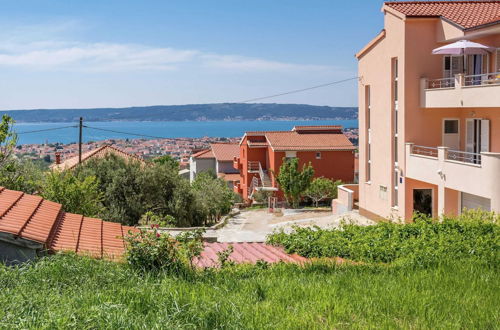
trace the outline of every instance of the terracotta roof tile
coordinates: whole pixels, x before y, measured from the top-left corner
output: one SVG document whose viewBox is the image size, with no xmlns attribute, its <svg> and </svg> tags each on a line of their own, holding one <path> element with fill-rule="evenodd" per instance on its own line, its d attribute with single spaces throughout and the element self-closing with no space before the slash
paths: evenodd
<svg viewBox="0 0 500 330">
<path fill-rule="evenodd" d="M 239 156 L 240 149 L 239 144 L 227 143 L 219 143 L 215 144 L 210 144 L 213 153 L 215 157 L 218 161 L 233 161 L 233 158 Z"/>
<path fill-rule="evenodd" d="M 218 258 L 217 253 L 226 250 L 231 244 L 233 247 L 233 253 L 230 255 L 229 260 L 239 263 L 255 263 L 260 260 L 270 263 L 274 263 L 283 261 L 293 263 L 303 263 L 307 261 L 306 258 L 296 255 L 290 255 L 284 252 L 282 248 L 269 245 L 262 243 L 204 243 L 204 249 L 199 258 L 195 259 L 194 264 L 200 267 L 216 267 L 218 264 Z"/>
<path fill-rule="evenodd" d="M 211 149 L 204 149 L 206 150 L 202 150 L 192 155 L 193 158 L 215 158 L 215 157 Z"/>
<path fill-rule="evenodd" d="M 385 5 L 409 17 L 441 17 L 465 29 L 470 29 L 496 22 L 500 23 L 500 1 L 406 1 L 402 2 L 386 2 Z"/>
<path fill-rule="evenodd" d="M 353 150 L 356 148 L 344 134 L 322 133 L 318 133 L 300 134 L 294 131 L 288 132 L 269 132 L 265 134 L 272 148 L 276 151 L 304 151 L 308 150 L 313 151 L 344 150 Z"/>
<path fill-rule="evenodd" d="M 127 160 L 135 160 L 144 163 L 146 162 L 142 158 L 132 154 L 130 154 L 113 146 L 109 145 L 105 145 L 100 147 L 82 154 L 82 163 L 90 159 L 97 158 L 103 158 L 109 154 L 113 154 L 123 158 Z M 51 165 L 51 169 L 60 170 L 70 170 L 76 167 L 79 161 L 79 157 L 75 156 L 64 161 L 59 164 L 55 164 Z"/>
<path fill-rule="evenodd" d="M 240 174 L 238 173 L 218 173 L 218 177 L 223 179 L 226 181 L 239 181 L 240 179 Z"/>
<path fill-rule="evenodd" d="M 63 212 L 60 204 L 44 200 L 39 197 L 5 189 L 0 186 L 0 232 L 11 234 L 15 237 L 41 243 L 50 251 L 71 251 L 98 258 L 104 258 L 114 260 L 122 259 L 125 249 L 125 243 L 123 238 L 129 231 L 138 232 L 137 228 L 122 225 L 80 215 Z M 200 257 L 195 260 L 195 264 L 199 267 L 208 267 L 217 266 L 218 262 L 217 252 L 223 251 L 231 244 L 235 248 L 229 259 L 239 263 L 254 263 L 261 259 L 271 263 L 280 261 L 296 263 L 304 263 L 307 259 L 299 256 L 286 254 L 281 248 L 259 243 L 204 243 L 204 249 Z"/>
</svg>

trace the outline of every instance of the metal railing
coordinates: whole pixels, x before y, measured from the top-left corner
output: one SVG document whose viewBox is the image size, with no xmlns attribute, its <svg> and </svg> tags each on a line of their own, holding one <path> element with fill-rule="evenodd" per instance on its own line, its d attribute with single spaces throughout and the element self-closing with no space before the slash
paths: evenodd
<svg viewBox="0 0 500 330">
<path fill-rule="evenodd" d="M 477 153 L 473 153 L 461 151 L 453 150 L 448 150 L 446 154 L 446 159 L 460 162 L 472 164 L 476 164 L 480 165 L 481 163 L 481 155 Z"/>
<path fill-rule="evenodd" d="M 258 178 L 254 176 L 252 179 L 250 187 L 248 187 L 248 196 L 251 198 L 253 195 L 254 190 L 260 186 L 260 183 Z"/>
<path fill-rule="evenodd" d="M 248 172 L 259 172 L 259 171 L 261 167 L 260 162 L 256 161 L 248 161 Z"/>
<path fill-rule="evenodd" d="M 456 78 L 453 77 L 449 78 L 431 79 L 427 79 L 426 89 L 430 89 L 451 88 L 455 88 L 455 79 Z"/>
<path fill-rule="evenodd" d="M 438 157 L 438 149 L 434 147 L 429 147 L 417 145 L 412 145 L 411 152 L 411 154 L 424 156 L 436 158 Z"/>
<path fill-rule="evenodd" d="M 470 86 L 491 85 L 496 85 L 500 84 L 500 72 L 496 72 L 494 73 L 489 73 L 474 75 L 470 75 L 464 76 L 464 86 Z"/>
</svg>

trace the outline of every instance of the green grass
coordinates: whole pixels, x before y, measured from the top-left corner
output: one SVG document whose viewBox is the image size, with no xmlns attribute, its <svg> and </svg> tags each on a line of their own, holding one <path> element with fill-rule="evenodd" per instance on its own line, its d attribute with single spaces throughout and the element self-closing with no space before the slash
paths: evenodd
<svg viewBox="0 0 500 330">
<path fill-rule="evenodd" d="M 47 329 L 64 328 L 171 328 L 211 329 L 216 328 L 279 329 L 332 328 L 473 328 L 496 329 L 500 321 L 498 307 L 500 300 L 500 278 L 497 264 L 475 261 L 436 265 L 428 268 L 403 266 L 357 265 L 339 266 L 323 264 L 314 264 L 303 268 L 292 265 L 279 265 L 267 268 L 252 266 L 231 267 L 218 271 L 210 270 L 183 278 L 151 273 L 144 275 L 135 272 L 123 264 L 116 264 L 68 255 L 59 255 L 17 268 L 0 267 L 0 328 L 43 328 Z"/>
</svg>

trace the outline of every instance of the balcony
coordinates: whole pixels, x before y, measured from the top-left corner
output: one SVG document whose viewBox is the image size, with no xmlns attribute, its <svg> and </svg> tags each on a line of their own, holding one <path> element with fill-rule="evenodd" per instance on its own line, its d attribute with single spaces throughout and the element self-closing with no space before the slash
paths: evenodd
<svg viewBox="0 0 500 330">
<path fill-rule="evenodd" d="M 500 203 L 500 153 L 484 153 L 477 154 L 454 150 L 450 150 L 446 147 L 436 147 L 418 146 L 411 143 L 406 143 L 406 177 L 443 187 L 491 199 L 493 201 Z"/>
<path fill-rule="evenodd" d="M 421 78 L 421 108 L 457 108 L 480 107 L 500 107 L 500 72 L 476 75 L 467 75 L 459 74 L 452 78 L 431 79 Z"/>
</svg>

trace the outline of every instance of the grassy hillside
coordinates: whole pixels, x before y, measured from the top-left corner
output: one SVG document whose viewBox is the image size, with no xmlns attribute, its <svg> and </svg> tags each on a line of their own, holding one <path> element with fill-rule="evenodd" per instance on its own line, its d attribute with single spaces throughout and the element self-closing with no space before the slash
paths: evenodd
<svg viewBox="0 0 500 330">
<path fill-rule="evenodd" d="M 340 107 L 318 106 L 299 104 L 259 104 L 225 103 L 223 104 L 203 104 L 166 106 L 162 105 L 141 107 L 119 108 L 73 109 L 51 109 L 29 110 L 0 111 L 0 115 L 7 114 L 19 122 L 74 122 L 80 117 L 84 117 L 86 121 L 188 121 L 211 120 L 277 120 L 281 119 L 304 120 L 349 119 L 357 119 L 357 107 Z"/>
<path fill-rule="evenodd" d="M 31 265 L 17 268 L 0 267 L 0 328 L 107 328 L 111 329 L 124 328 L 243 329 L 363 328 L 472 328 L 493 329 L 500 324 L 498 305 L 500 298 L 500 280 L 497 267 L 476 261 L 443 264 L 430 268 L 383 266 L 337 266 L 316 264 L 302 268 L 292 265 L 279 265 L 265 269 L 254 266 L 230 267 L 219 272 L 207 271 L 183 279 L 160 274 L 142 275 L 134 272 L 127 266 L 71 256 L 56 256 Z"/>
</svg>

